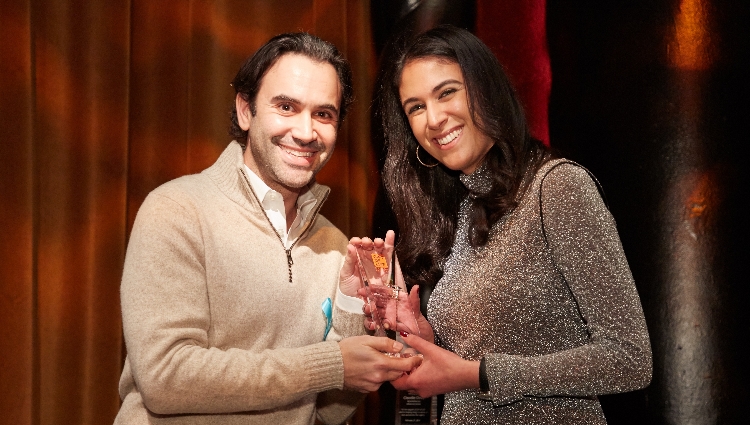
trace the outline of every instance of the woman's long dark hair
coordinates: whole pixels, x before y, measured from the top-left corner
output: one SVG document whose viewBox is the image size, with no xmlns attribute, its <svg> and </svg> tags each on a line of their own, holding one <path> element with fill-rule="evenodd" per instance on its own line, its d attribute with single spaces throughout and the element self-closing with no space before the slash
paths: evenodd
<svg viewBox="0 0 750 425">
<path fill-rule="evenodd" d="M 517 195 L 525 189 L 536 170 L 551 156 L 542 143 L 530 136 L 523 110 L 501 65 L 486 45 L 468 31 L 452 26 L 440 26 L 416 36 L 402 48 L 396 60 L 381 68 L 378 78 L 379 86 L 374 100 L 375 118 L 382 121 L 386 154 L 383 172 L 383 182 L 398 223 L 399 233 L 396 251 L 407 283 L 434 285 L 442 275 L 442 266 L 454 242 L 459 205 L 468 194 L 472 199 L 469 240 L 473 247 L 487 244 L 490 229 L 500 218 L 517 206 Z M 469 193 L 459 179 L 460 172 L 450 170 L 441 165 L 429 169 L 418 162 L 415 152 L 418 145 L 400 102 L 399 86 L 403 69 L 408 62 L 420 58 L 435 58 L 459 64 L 463 74 L 471 115 L 477 128 L 493 140 L 494 144 L 484 161 L 492 176 L 492 187 L 489 193 Z M 421 149 L 420 157 L 425 163 L 438 162 Z"/>
</svg>

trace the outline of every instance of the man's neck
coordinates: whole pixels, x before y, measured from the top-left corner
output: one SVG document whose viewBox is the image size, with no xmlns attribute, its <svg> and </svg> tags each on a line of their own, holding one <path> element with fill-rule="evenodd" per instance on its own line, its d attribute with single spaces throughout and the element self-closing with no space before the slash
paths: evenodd
<svg viewBox="0 0 750 425">
<path fill-rule="evenodd" d="M 243 161 L 247 167 L 251 170 L 271 189 L 281 194 L 284 204 L 287 232 L 290 229 L 296 218 L 297 212 L 297 199 L 304 188 L 295 189 L 291 189 L 280 184 L 274 181 L 262 172 L 253 159 L 249 152 L 245 151 L 243 154 Z"/>
<path fill-rule="evenodd" d="M 287 194 L 281 192 L 284 203 L 286 220 L 286 228 L 287 232 L 289 231 L 296 218 L 297 212 L 297 200 L 299 196 L 299 192 L 293 192 L 287 191 Z"/>
</svg>

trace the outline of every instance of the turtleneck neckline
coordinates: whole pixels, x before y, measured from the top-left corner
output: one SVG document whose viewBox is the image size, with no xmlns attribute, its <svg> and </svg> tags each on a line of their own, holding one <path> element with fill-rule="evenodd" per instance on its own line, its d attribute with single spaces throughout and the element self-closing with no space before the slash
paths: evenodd
<svg viewBox="0 0 750 425">
<path fill-rule="evenodd" d="M 461 174 L 459 178 L 466 188 L 473 193 L 481 195 L 488 193 L 491 189 L 492 185 L 492 180 L 490 171 L 485 160 L 480 167 L 470 174 Z"/>
</svg>

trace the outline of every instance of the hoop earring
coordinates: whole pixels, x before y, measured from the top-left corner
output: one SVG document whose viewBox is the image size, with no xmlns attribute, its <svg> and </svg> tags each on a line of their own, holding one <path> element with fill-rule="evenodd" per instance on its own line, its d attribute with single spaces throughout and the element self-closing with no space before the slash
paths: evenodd
<svg viewBox="0 0 750 425">
<path fill-rule="evenodd" d="M 432 168 L 438 165 L 440 163 L 438 162 L 437 162 L 433 164 L 429 164 L 429 165 L 423 162 L 420 158 L 418 153 L 421 146 L 420 144 L 417 144 L 417 147 L 415 152 L 417 160 L 421 164 L 425 167 L 430 168 Z"/>
</svg>

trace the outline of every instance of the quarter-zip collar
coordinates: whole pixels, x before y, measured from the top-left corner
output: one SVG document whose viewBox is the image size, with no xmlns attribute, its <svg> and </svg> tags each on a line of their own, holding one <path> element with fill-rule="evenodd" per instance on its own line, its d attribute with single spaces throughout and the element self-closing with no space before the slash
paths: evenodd
<svg viewBox="0 0 750 425">
<path fill-rule="evenodd" d="M 276 231 L 271 221 L 265 212 L 261 201 L 253 191 L 244 166 L 242 147 L 236 141 L 232 141 L 222 153 L 216 163 L 204 171 L 216 184 L 226 196 L 253 214 L 261 214 L 265 220 L 267 232 L 273 232 L 286 254 L 289 273 L 289 282 L 292 283 L 292 268 L 293 262 L 292 253 L 293 249 L 300 241 L 304 239 L 315 221 L 320 209 L 330 193 L 330 188 L 314 181 L 309 184 L 308 189 L 315 199 L 315 203 L 296 240 L 287 248 L 282 238 Z"/>
</svg>

